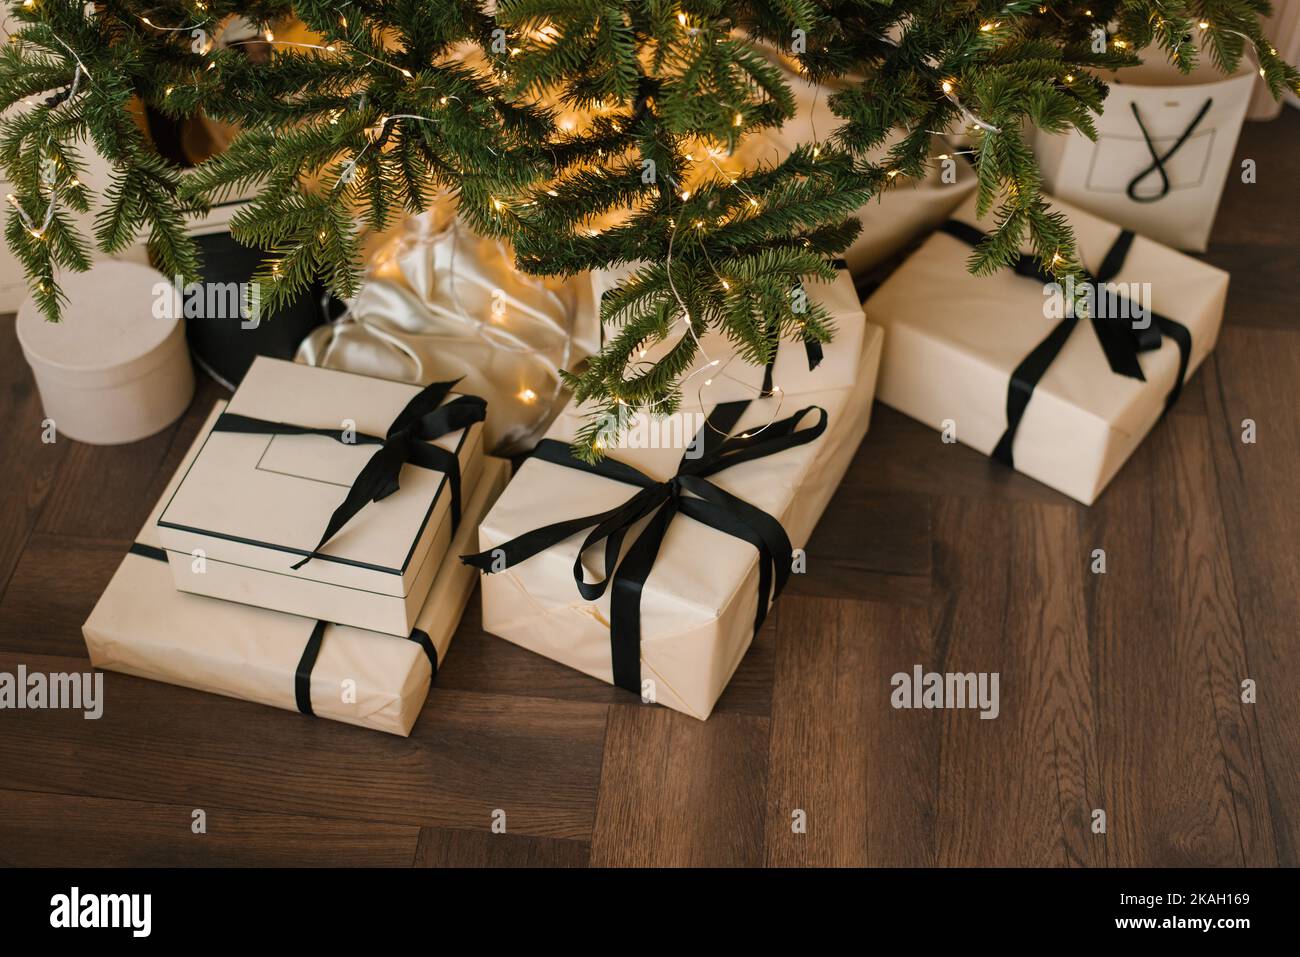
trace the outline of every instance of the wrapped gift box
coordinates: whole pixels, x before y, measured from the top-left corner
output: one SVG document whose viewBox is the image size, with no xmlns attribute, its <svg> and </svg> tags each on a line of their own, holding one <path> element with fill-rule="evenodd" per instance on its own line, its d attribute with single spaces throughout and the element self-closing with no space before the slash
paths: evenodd
<svg viewBox="0 0 1300 957">
<path fill-rule="evenodd" d="M 834 341 L 818 346 L 815 359 L 803 342 L 785 339 L 779 342 L 775 360 L 768 367 L 753 365 L 736 356 L 736 348 L 723 333 L 713 329 L 701 337 L 696 361 L 683 379 L 683 400 L 698 405 L 752 399 L 775 386 L 788 395 L 839 389 L 852 384 L 857 373 L 864 335 L 861 303 L 848 270 L 840 262 L 832 283 L 810 281 L 805 284 L 809 302 L 820 304 L 832 318 Z M 599 303 L 602 296 L 639 268 L 639 263 L 613 269 L 592 271 L 594 300 Z M 664 341 L 651 344 L 638 362 L 648 364 L 661 360 L 683 335 L 691 334 L 680 323 L 674 334 Z M 606 339 L 617 333 L 617 325 L 603 329 Z M 717 359 L 720 363 L 710 370 L 705 367 Z"/>
<path fill-rule="evenodd" d="M 157 537 L 156 521 L 222 407 L 218 405 L 82 629 L 94 666 L 291 710 L 307 710 L 320 717 L 407 736 L 421 709 L 433 672 L 444 657 L 475 582 L 477 574 L 454 557 L 475 544 L 476 526 L 508 479 L 509 465 L 504 460 L 486 459 L 483 476 L 466 502 L 462 523 L 407 639 L 180 592 L 176 591 Z M 308 660 L 308 648 L 317 645 L 314 662 Z"/>
<path fill-rule="evenodd" d="M 445 391 L 259 357 L 210 431 L 158 519 L 159 535 L 180 590 L 402 636 L 409 633 L 452 537 L 459 499 L 470 495 L 481 469 L 482 400 L 443 397 Z M 475 421 L 448 431 L 462 416 L 425 414 L 408 424 L 416 433 L 401 431 L 391 444 L 383 439 L 414 403 L 443 404 Z M 361 507 L 328 541 L 318 546 L 336 514 L 354 495 L 355 488 L 380 498 Z M 399 487 L 386 496 L 386 479 L 371 470 L 386 463 L 394 467 Z M 446 432 L 426 442 L 418 436 Z"/>
<path fill-rule="evenodd" d="M 490 574 L 483 576 L 483 625 L 487 631 L 602 680 L 640 691 L 643 697 L 704 720 L 750 645 L 755 629 L 765 565 L 756 546 L 695 518 L 694 506 L 710 512 L 683 478 L 688 493 L 628 529 L 618 575 L 637 577 L 629 565 L 641 561 L 642 535 L 667 519 L 659 549 L 639 591 L 639 653 L 632 644 L 631 673 L 616 678 L 610 622 L 626 622 L 610 603 L 620 583 L 589 601 L 581 596 L 574 578 L 575 563 L 591 522 L 529 558 L 512 564 L 508 543 L 543 526 L 613 509 L 622 511 L 664 491 L 666 486 L 643 488 L 554 461 L 582 425 L 582 409 L 570 407 L 557 419 L 537 453 L 525 463 L 480 527 L 480 555 L 469 558 Z M 732 514 L 758 508 L 779 523 L 793 548 L 803 547 L 833 494 L 868 426 L 883 333 L 878 326 L 866 325 L 854 385 L 800 396 L 752 400 L 729 433 L 774 442 L 782 429 L 773 424 L 813 405 L 825 410 L 827 426 L 814 440 L 727 467 L 707 476 L 714 487 L 742 501 Z M 629 464 L 654 482 L 664 482 L 690 463 L 680 448 L 648 448 L 641 441 L 609 451 L 613 470 Z M 585 552 L 586 581 L 598 580 L 603 541 Z M 801 428 L 814 428 L 819 412 L 807 411 L 797 422 Z M 727 498 L 710 492 L 710 502 Z"/>
<path fill-rule="evenodd" d="M 1113 315 L 1126 309 L 1111 293 L 1131 292 L 1130 303 L 1146 304 L 1150 317 L 1108 319 L 1118 350 L 1127 348 L 1142 377 L 1116 371 L 1092 320 L 1062 318 L 1062 296 L 1038 277 L 1005 269 L 987 278 L 971 275 L 964 266 L 972 248 L 969 241 L 942 231 L 929 238 L 865 303 L 867 317 L 887 330 L 879 387 L 879 400 L 936 429 L 953 428 L 957 440 L 1011 464 L 1019 471 L 1090 505 L 1162 414 L 1169 399 L 1213 349 L 1222 317 L 1228 282 L 1227 273 L 1138 236 L 1121 256 L 1130 236 L 1111 224 L 1053 199 L 1052 205 L 1066 214 L 1074 227 L 1080 260 L 1094 274 L 1123 262 L 1103 287 Z M 953 222 L 978 227 L 973 200 L 958 211 Z M 1032 273 L 1032 264 L 1022 259 L 1022 271 Z M 1007 433 L 1020 409 L 1018 427 Z"/>
</svg>

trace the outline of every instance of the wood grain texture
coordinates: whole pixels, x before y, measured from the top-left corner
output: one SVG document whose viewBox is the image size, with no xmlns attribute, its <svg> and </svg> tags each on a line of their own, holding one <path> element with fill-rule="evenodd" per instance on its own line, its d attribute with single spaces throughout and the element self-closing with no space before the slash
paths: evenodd
<svg viewBox="0 0 1300 957">
<path fill-rule="evenodd" d="M 775 866 L 908 866 L 933 863 L 933 822 L 938 764 L 938 728 L 929 715 L 894 710 L 889 704 L 891 676 L 930 658 L 931 638 L 927 612 L 916 605 L 842 601 L 791 596 L 785 599 L 780 627 L 769 746 L 766 821 L 766 863 Z"/>
<path fill-rule="evenodd" d="M 1294 504 L 1300 467 L 1300 275 L 1287 205 L 1300 170 L 1300 114 L 1287 110 L 1277 122 L 1245 127 L 1237 156 L 1258 161 L 1258 183 L 1228 182 L 1208 260 L 1234 273 L 1219 347 L 1095 505 L 1088 509 L 880 405 L 870 431 L 808 545 L 806 573 L 794 576 L 707 723 L 641 704 L 620 691 L 483 633 L 474 598 L 409 740 L 116 674 L 105 674 L 105 716 L 88 722 L 77 711 L 0 711 L 0 864 L 531 866 L 717 865 L 1300 865 L 1300 628 L 1300 512 Z M 201 375 L 196 400 L 180 422 L 142 443 L 116 448 L 40 442 L 41 404 L 8 320 L 0 321 L 0 415 L 11 428 L 0 448 L 0 672 L 87 670 L 80 626 L 221 389 Z M 893 707 L 891 676 L 923 670 L 999 673 L 1000 715 Z M 207 811 L 208 834 L 190 832 L 192 809 Z M 1242 443 L 1242 420 L 1255 421 L 1257 442 Z M 1093 549 L 1105 549 L 1106 573 L 1092 572 Z M 1257 702 L 1242 701 L 1242 682 L 1255 682 Z"/>
<path fill-rule="evenodd" d="M 414 864 L 418 867 L 560 867 L 569 868 L 586 867 L 591 849 L 586 842 L 515 835 L 508 832 L 500 833 L 425 827 L 421 829 Z M 508 828 L 509 816 L 505 819 Z"/>
<path fill-rule="evenodd" d="M 1238 671 L 1241 680 L 1252 679 L 1259 690 L 1259 703 L 1247 707 L 1259 725 L 1266 785 L 1280 864 L 1300 866 L 1300 714 L 1295 707 L 1295 689 L 1300 681 L 1300 654 L 1296 651 L 1300 625 L 1300 520 L 1295 501 L 1300 459 L 1300 329 L 1226 329 L 1206 382 L 1210 396 L 1210 441 L 1232 569 L 1235 599 L 1245 646 L 1245 658 Z M 1253 445 L 1242 442 L 1244 420 L 1254 420 L 1258 439 Z"/>
<path fill-rule="evenodd" d="M 1049 866 L 1101 862 L 1095 846 L 1087 840 L 1089 793 L 1096 785 L 1084 604 L 1080 586 L 1088 565 L 1077 531 L 1081 506 L 1034 505 L 1012 509 L 1007 503 L 952 500 L 941 502 L 935 516 L 936 580 L 945 600 L 933 608 L 934 658 L 918 663 L 935 672 L 999 674 L 999 716 L 986 720 L 975 710 L 916 712 L 942 726 L 936 830 L 937 863 L 951 865 L 976 860 L 995 866 Z"/>
<path fill-rule="evenodd" d="M 0 790 L 0 862 L 8 866 L 230 866 L 249 867 L 274 866 L 290 859 L 295 865 L 329 867 L 378 866 L 408 866 L 413 860 L 419 838 L 419 828 L 356 820 L 251 812 L 221 807 L 195 807 L 44 793 Z"/>
<path fill-rule="evenodd" d="M 1244 864 L 1243 835 L 1267 823 L 1253 820 L 1259 804 L 1244 794 L 1240 806 L 1234 796 L 1224 740 L 1240 736 L 1233 728 L 1247 717 L 1223 702 L 1237 682 L 1225 673 L 1226 662 L 1240 658 L 1241 646 L 1217 498 L 1211 492 L 1208 441 L 1202 422 L 1172 415 L 1152 434 L 1108 492 L 1087 515 L 1086 547 L 1106 549 L 1107 574 L 1092 576 L 1089 603 L 1097 700 L 1111 863 L 1127 866 L 1148 862 L 1161 865 Z M 1268 864 L 1273 848 L 1269 837 L 1264 847 L 1254 846 L 1251 860 Z M 1122 650 L 1130 645 L 1140 650 L 1140 660 Z"/>
<path fill-rule="evenodd" d="M 638 705 L 611 705 L 591 855 L 594 866 L 750 866 L 763 862 L 764 797 L 768 719 L 739 714 L 716 713 L 705 723 L 668 709 Z"/>
</svg>

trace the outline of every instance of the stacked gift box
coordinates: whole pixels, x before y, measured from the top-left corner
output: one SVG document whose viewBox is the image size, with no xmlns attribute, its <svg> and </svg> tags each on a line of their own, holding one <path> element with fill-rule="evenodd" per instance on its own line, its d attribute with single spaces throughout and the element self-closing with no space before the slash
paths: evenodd
<svg viewBox="0 0 1300 957">
<path fill-rule="evenodd" d="M 420 387 L 262 357 L 256 360 L 228 405 L 214 409 L 83 629 L 94 665 L 403 735 L 408 735 L 476 581 L 456 557 L 473 545 L 477 524 L 507 480 L 509 465 L 482 453 L 483 400 L 455 394 L 452 382 Z"/>
<path fill-rule="evenodd" d="M 1214 345 L 1226 296 L 1227 274 L 1062 203 L 1092 285 L 1082 312 L 1025 249 L 1011 266 L 985 278 L 968 274 L 964 263 L 989 228 L 971 200 L 924 242 L 863 305 L 846 270 L 805 290 L 836 329 L 831 343 L 781 341 L 767 366 L 752 366 L 733 356 L 721 336 L 706 335 L 674 421 L 640 415 L 597 456 L 575 454 L 592 410 L 570 402 L 507 486 L 508 465 L 482 454 L 483 401 L 453 394 L 450 384 L 421 387 L 259 358 L 226 408 L 215 409 L 84 629 L 93 661 L 108 668 L 407 735 L 481 569 L 484 630 L 630 692 L 700 719 L 708 717 L 784 585 L 808 566 L 798 558 L 868 428 L 879 368 L 881 401 L 1086 504 L 1094 500 L 1161 417 Z M 594 301 L 620 277 L 597 273 Z"/>
</svg>

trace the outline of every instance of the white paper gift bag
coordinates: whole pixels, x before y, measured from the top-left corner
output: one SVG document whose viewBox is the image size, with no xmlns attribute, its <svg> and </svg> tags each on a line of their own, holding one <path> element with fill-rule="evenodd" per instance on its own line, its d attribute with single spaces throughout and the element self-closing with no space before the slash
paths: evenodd
<svg viewBox="0 0 1300 957">
<path fill-rule="evenodd" d="M 483 401 L 472 396 L 452 396 L 449 382 L 425 388 L 258 356 L 158 517 L 159 534 L 180 590 L 398 635 L 408 634 L 458 523 L 461 500 L 471 492 L 481 470 Z"/>
<path fill-rule="evenodd" d="M 217 405 L 82 629 L 94 666 L 400 735 L 408 735 L 423 705 L 432 676 L 444 658 L 478 576 L 455 557 L 474 545 L 477 525 L 509 478 L 509 463 L 494 458 L 484 461 L 484 475 L 467 501 L 464 520 L 408 637 L 397 637 L 177 591 L 157 536 L 156 520 L 225 403 Z"/>
<path fill-rule="evenodd" d="M 1229 281 L 1224 272 L 1055 200 L 1053 206 L 1066 214 L 1074 228 L 1081 260 L 1098 280 L 1098 321 L 1067 314 L 1060 288 L 1044 280 L 1025 247 L 1017 271 L 1007 267 L 988 277 L 973 276 L 964 268 L 973 244 L 991 224 L 977 221 L 973 199 L 911 257 L 864 303 L 868 319 L 887 328 L 879 391 L 881 401 L 1073 497 L 1090 505 L 1157 421 L 1215 345 Z"/>
<path fill-rule="evenodd" d="M 1047 189 L 1056 196 L 1149 238 L 1177 248 L 1204 252 L 1227 176 L 1235 172 L 1234 150 L 1251 96 L 1256 73 L 1245 64 L 1237 74 L 1226 78 L 1206 64 L 1185 75 L 1166 63 L 1154 62 L 1106 76 L 1111 85 L 1103 113 L 1095 119 L 1098 136 L 1095 142 L 1076 131 L 1066 134 L 1035 133 L 1035 147 Z"/>
<path fill-rule="evenodd" d="M 878 327 L 868 325 L 854 386 L 807 394 L 794 401 L 771 398 L 709 407 L 712 425 L 730 431 L 730 440 L 692 420 L 696 458 L 674 442 L 640 442 L 613 449 L 601 470 L 584 469 L 566 454 L 583 421 L 581 408 L 571 407 L 559 416 L 535 455 L 527 460 L 480 527 L 480 554 L 466 557 L 489 574 L 483 576 L 483 628 L 518 645 L 700 719 L 706 719 L 750 644 L 773 589 L 789 571 L 790 549 L 804 546 L 867 429 L 883 335 Z M 702 465 L 733 453 L 742 457 L 712 472 Z M 581 589 L 574 576 L 584 568 Z"/>
</svg>

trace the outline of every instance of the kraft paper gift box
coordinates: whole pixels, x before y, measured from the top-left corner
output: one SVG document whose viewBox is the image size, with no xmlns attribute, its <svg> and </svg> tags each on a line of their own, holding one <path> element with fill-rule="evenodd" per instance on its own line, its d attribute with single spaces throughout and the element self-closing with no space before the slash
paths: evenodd
<svg viewBox="0 0 1300 957">
<path fill-rule="evenodd" d="M 498 459 L 485 459 L 483 476 L 467 500 L 461 525 L 408 638 L 402 638 L 176 591 L 157 537 L 156 519 L 201 443 L 205 428 L 82 628 L 94 666 L 401 735 L 408 735 L 421 709 L 438 663 L 444 660 L 455 629 L 478 577 L 455 557 L 475 544 L 476 525 L 508 480 L 509 463 Z M 208 422 L 209 428 L 223 405 L 219 403 Z"/>
<path fill-rule="evenodd" d="M 448 395 L 449 382 L 426 388 L 258 356 L 204 441 L 158 518 L 159 537 L 180 590 L 401 636 L 409 634 L 455 531 L 457 506 L 472 492 L 482 466 L 482 399 Z"/>
<path fill-rule="evenodd" d="M 819 303 L 831 317 L 834 333 L 833 341 L 823 344 L 781 339 L 774 361 L 765 366 L 753 365 L 736 356 L 736 347 L 722 332 L 711 330 L 701 337 L 696 360 L 683 380 L 683 398 L 697 404 L 750 399 L 776 388 L 788 395 L 841 388 L 852 384 L 858 371 L 858 361 L 862 351 L 864 332 L 861 303 L 848 270 L 839 262 L 833 282 L 808 282 L 804 285 L 809 303 Z M 613 269 L 592 271 L 595 302 L 639 268 L 639 263 Z M 654 363 L 663 358 L 682 336 L 691 334 L 680 322 L 668 339 L 650 344 L 637 362 Z M 606 340 L 617 334 L 618 325 L 609 324 L 602 329 Z"/>
<path fill-rule="evenodd" d="M 1023 248 L 1019 274 L 1008 267 L 984 278 L 969 274 L 965 264 L 977 235 L 969 227 L 990 228 L 977 220 L 973 199 L 945 227 L 926 241 L 865 303 L 867 317 L 887 329 L 878 396 L 881 402 L 937 429 L 954 428 L 956 439 L 1084 503 L 1091 504 L 1177 396 L 1177 392 L 1215 346 L 1229 281 L 1226 273 L 1053 199 L 1050 205 L 1066 214 L 1074 228 L 1081 263 L 1099 280 L 1112 318 L 1097 320 L 1066 317 L 1060 291 L 1048 286 Z M 1132 306 L 1144 300 L 1151 313 L 1147 321 Z M 1126 303 L 1110 295 L 1128 291 L 1136 298 Z"/>
<path fill-rule="evenodd" d="M 483 627 L 489 632 L 597 678 L 640 693 L 643 697 L 700 719 L 707 718 L 753 639 L 765 564 L 756 545 L 716 528 L 717 504 L 736 496 L 730 515 L 757 508 L 779 524 L 793 549 L 802 548 L 836 489 L 868 427 L 883 334 L 879 326 L 866 325 L 854 385 L 800 396 L 752 400 L 729 432 L 778 442 L 779 422 L 812 405 L 825 410 L 827 429 L 811 441 L 721 469 L 706 479 L 724 495 L 707 490 L 708 504 L 695 497 L 700 486 L 690 476 L 678 480 L 685 493 L 633 525 L 621 541 L 623 548 L 613 586 L 589 600 L 578 592 L 574 567 L 591 522 L 573 529 L 547 548 L 517 562 L 510 541 L 549 525 L 631 507 L 669 490 L 664 486 L 644 488 L 557 462 L 583 422 L 581 410 L 571 405 L 557 420 L 534 456 L 528 459 L 480 526 L 479 555 L 466 557 L 488 573 L 482 577 Z M 654 481 L 670 480 L 683 460 L 683 449 L 677 448 L 615 448 L 607 461 L 629 464 Z M 639 592 L 639 649 L 627 615 L 611 606 L 611 594 L 636 592 L 643 536 L 665 520 L 663 538 Z M 585 552 L 585 581 L 601 578 L 603 539 Z M 815 429 L 819 413 L 809 410 L 796 425 Z M 750 532 L 766 520 L 748 514 Z M 621 650 L 618 672 L 613 661 L 615 638 Z M 711 406 L 714 417 L 728 406 Z"/>
</svg>

